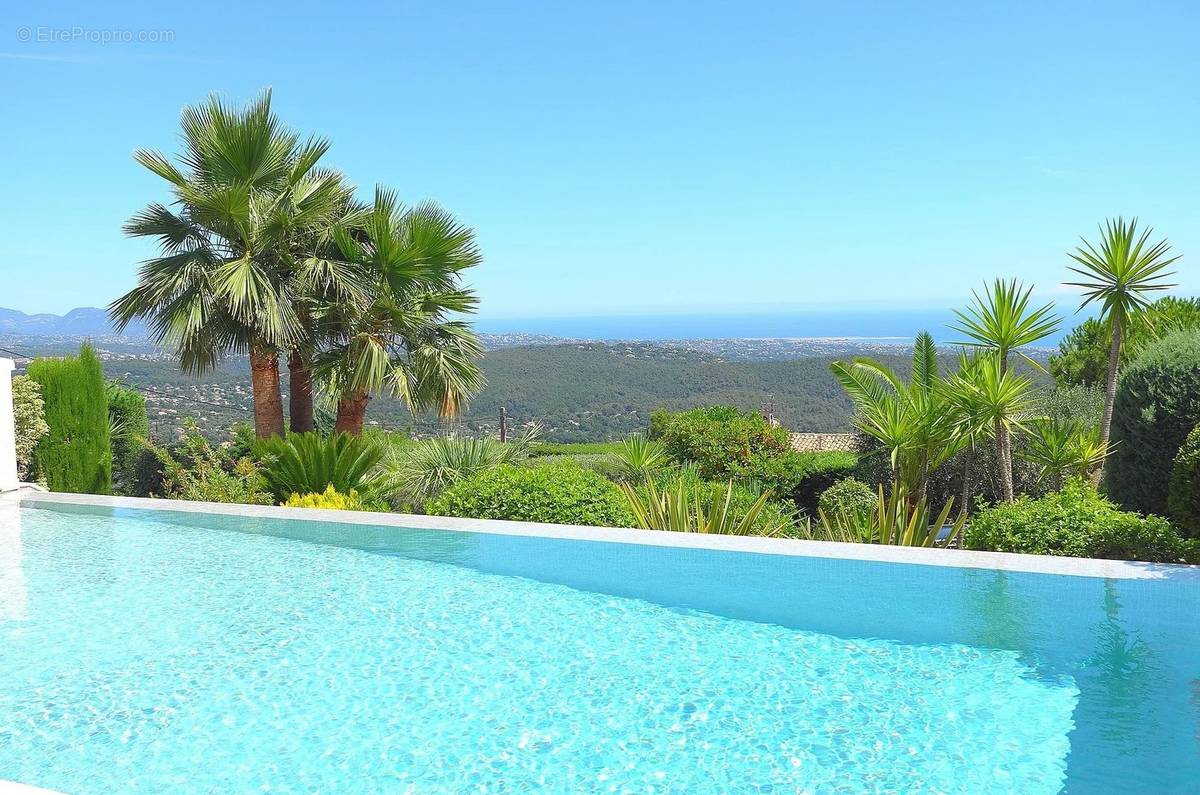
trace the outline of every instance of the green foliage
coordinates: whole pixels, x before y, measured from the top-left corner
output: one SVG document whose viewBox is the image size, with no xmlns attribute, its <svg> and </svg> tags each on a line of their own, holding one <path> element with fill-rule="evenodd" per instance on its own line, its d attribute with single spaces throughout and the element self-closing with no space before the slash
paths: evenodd
<svg viewBox="0 0 1200 795">
<path fill-rule="evenodd" d="M 12 387 L 18 478 L 22 481 L 28 481 L 34 476 L 34 452 L 40 439 L 47 435 L 50 429 L 46 421 L 45 407 L 40 385 L 27 376 L 15 376 L 12 380 Z"/>
<path fill-rule="evenodd" d="M 1110 446 L 1099 438 L 1098 427 L 1081 425 L 1078 421 L 1046 418 L 1038 418 L 1027 423 L 1027 433 L 1022 440 L 1023 444 L 1015 451 L 1017 455 L 1038 467 L 1039 479 L 1048 484 L 1051 489 L 1058 490 L 1069 477 L 1086 478 L 1101 465 L 1110 451 Z"/>
<path fill-rule="evenodd" d="M 740 410 L 731 406 L 715 406 L 672 414 L 654 412 L 651 435 L 661 443 L 666 454 L 677 463 L 695 463 L 704 479 L 721 479 L 744 476 L 746 468 L 763 466 L 763 461 L 791 450 L 789 433 L 785 428 L 772 426 L 760 414 Z"/>
<path fill-rule="evenodd" d="M 439 437 L 421 441 L 386 458 L 385 465 L 394 501 L 409 501 L 419 506 L 455 484 L 502 465 L 514 464 L 525 459 L 535 436 L 536 430 L 511 443 L 501 443 L 493 439 L 458 436 Z"/>
<path fill-rule="evenodd" d="M 1184 545 L 1165 519 L 1120 510 L 1116 505 L 1101 496 L 1086 482 L 1075 480 L 1062 490 L 1036 499 L 1022 497 L 1012 504 L 999 504 L 974 515 L 966 534 L 966 546 L 971 549 L 1050 555 L 1169 562 L 1179 561 L 1186 554 Z"/>
<path fill-rule="evenodd" d="M 1081 384 L 1064 386 L 1060 384 L 1048 387 L 1043 386 L 1035 390 L 1033 401 L 1035 405 L 1034 412 L 1051 420 L 1077 423 L 1083 426 L 1098 428 L 1102 419 L 1105 396 L 1103 387 Z"/>
<path fill-rule="evenodd" d="M 1064 385 L 1103 385 L 1107 374 L 1112 336 L 1111 324 L 1094 318 L 1089 318 L 1079 325 L 1059 343 L 1059 352 L 1049 360 L 1049 368 L 1058 383 Z M 1139 318 L 1142 322 L 1135 323 L 1123 331 L 1125 337 L 1119 360 L 1121 369 L 1129 365 L 1140 351 L 1156 340 L 1174 331 L 1193 329 L 1200 329 L 1200 298 L 1180 298 L 1168 296 L 1153 302 Z"/>
<path fill-rule="evenodd" d="M 1195 538 L 1200 538 L 1200 424 L 1190 432 L 1173 461 L 1168 493 L 1168 505 L 1171 517 L 1184 535 Z"/>
<path fill-rule="evenodd" d="M 839 481 L 853 475 L 858 470 L 858 456 L 854 453 L 839 451 L 825 451 L 819 452 L 795 453 L 798 479 L 789 491 L 780 494 L 790 499 L 799 509 L 811 514 L 816 512 L 821 494 Z"/>
<path fill-rule="evenodd" d="M 267 490 L 265 481 L 255 463 L 248 457 L 233 459 L 221 449 L 215 447 L 199 432 L 194 423 L 189 422 L 186 427 L 183 442 L 175 451 L 156 449 L 154 454 L 162 462 L 163 472 L 162 490 L 165 496 L 176 499 L 225 503 L 252 504 L 273 504 L 275 501 Z"/>
<path fill-rule="evenodd" d="M 792 528 L 789 522 L 780 521 L 764 526 L 759 520 L 770 500 L 770 494 L 765 492 L 758 496 L 752 504 L 744 508 L 735 505 L 733 499 L 735 486 L 731 481 L 714 489 L 677 480 L 660 494 L 652 479 L 645 481 L 644 493 L 624 481 L 620 486 L 636 519 L 637 526 L 645 529 L 727 535 L 780 535 Z"/>
<path fill-rule="evenodd" d="M 605 455 L 619 454 L 624 444 L 618 440 L 613 442 L 556 443 L 550 442 L 539 442 L 531 446 L 529 452 L 530 457 L 562 456 Z"/>
<path fill-rule="evenodd" d="M 293 494 L 282 504 L 287 507 L 333 510 L 364 511 L 371 510 L 364 502 L 356 490 L 352 490 L 347 494 L 343 494 L 330 485 L 321 493 Z"/>
<path fill-rule="evenodd" d="M 643 501 L 651 501 L 649 482 L 653 481 L 654 488 L 662 494 L 685 492 L 690 493 L 702 492 L 701 499 L 708 502 L 729 500 L 728 514 L 739 520 L 749 514 L 764 492 L 770 497 L 757 511 L 751 522 L 750 535 L 791 535 L 796 522 L 796 509 L 790 502 L 776 498 L 773 494 L 758 487 L 734 481 L 707 481 L 701 478 L 698 470 L 693 464 L 675 468 L 658 470 L 649 478 L 636 486 L 637 493 Z"/>
<path fill-rule="evenodd" d="M 1112 426 L 1113 451 L 1107 462 L 1105 488 L 1111 498 L 1126 508 L 1146 513 L 1166 514 L 1169 483 L 1172 463 L 1187 436 L 1200 421 L 1200 330 L 1174 332 L 1146 348 L 1121 376 L 1115 402 Z"/>
<path fill-rule="evenodd" d="M 620 449 L 614 456 L 617 471 L 622 478 L 636 482 L 642 481 L 657 471 L 668 465 L 669 460 L 660 442 L 647 439 L 644 434 L 633 434 L 622 443 Z"/>
<path fill-rule="evenodd" d="M 955 392 L 964 393 L 965 389 L 948 390 L 941 374 L 933 338 L 923 331 L 915 341 L 908 382 L 885 364 L 869 357 L 858 357 L 849 362 L 839 361 L 831 365 L 832 372 L 855 405 L 854 425 L 859 432 L 877 441 L 885 449 L 891 464 L 893 478 L 913 493 L 922 491 L 925 478 L 953 454 L 960 442 L 957 416 L 950 398 Z"/>
<path fill-rule="evenodd" d="M 52 491 L 101 494 L 110 494 L 112 489 L 112 457 L 107 402 L 102 367 L 92 348 L 84 344 L 78 356 L 58 359 L 37 359 L 29 364 L 28 376 L 40 385 L 45 406 L 45 417 L 50 430 L 38 443 L 35 453 L 37 471 Z"/>
<path fill-rule="evenodd" d="M 373 497 L 383 485 L 378 469 L 383 453 L 382 447 L 370 440 L 346 434 L 323 437 L 315 431 L 262 440 L 256 447 L 256 453 L 263 463 L 263 474 L 270 490 L 277 501 L 284 500 L 295 494 L 323 493 L 330 484 L 343 495 L 355 490 Z"/>
<path fill-rule="evenodd" d="M 818 504 L 818 511 L 827 515 L 868 515 L 876 506 L 876 493 L 870 486 L 852 477 L 841 479 L 821 493 Z"/>
<path fill-rule="evenodd" d="M 141 450 L 149 434 L 149 423 L 145 398 L 141 393 L 110 380 L 106 385 L 110 428 L 113 476 L 118 491 L 125 493 L 135 478 L 134 470 Z"/>
<path fill-rule="evenodd" d="M 597 473 L 576 466 L 560 465 L 517 467 L 505 465 L 490 469 L 452 486 L 426 505 L 426 512 L 432 515 L 583 525 L 630 527 L 636 522 L 620 489 L 613 483 Z"/>
<path fill-rule="evenodd" d="M 894 488 L 885 496 L 884 487 L 879 485 L 873 508 L 865 512 L 853 511 L 834 512 L 818 511 L 818 521 L 807 525 L 807 536 L 818 540 L 918 547 L 953 546 L 960 536 L 966 521 L 966 513 L 961 511 L 953 523 L 949 523 L 953 500 L 947 501 L 938 515 L 931 513 L 927 497 L 923 496 L 916 500 L 909 499 L 902 489 Z M 945 538 L 938 540 L 945 527 L 949 528 Z"/>
</svg>

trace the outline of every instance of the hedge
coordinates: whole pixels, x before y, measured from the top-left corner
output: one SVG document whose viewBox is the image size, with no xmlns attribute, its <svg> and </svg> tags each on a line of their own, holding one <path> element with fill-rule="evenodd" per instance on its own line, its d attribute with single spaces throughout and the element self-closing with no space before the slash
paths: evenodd
<svg viewBox="0 0 1200 795">
<path fill-rule="evenodd" d="M 1120 510 L 1115 504 L 1101 496 L 1089 484 L 1074 480 L 1062 490 L 1036 499 L 1023 497 L 1010 504 L 1000 504 L 979 512 L 972 518 L 965 535 L 965 545 L 971 549 L 1034 554 L 1166 562 L 1177 562 L 1187 557 L 1189 547 L 1174 531 L 1165 519 Z"/>
<path fill-rule="evenodd" d="M 594 472 L 569 463 L 534 467 L 499 466 L 453 485 L 425 506 L 426 513 L 435 515 L 489 519 L 603 526 L 632 527 L 636 522 L 618 485 Z"/>
<path fill-rule="evenodd" d="M 1200 425 L 1196 426 L 1188 436 L 1174 460 L 1168 490 L 1168 508 L 1177 528 L 1185 535 L 1193 538 L 1200 537 Z"/>
<path fill-rule="evenodd" d="M 137 462 L 149 437 L 149 423 L 145 398 L 141 393 L 110 380 L 107 385 L 108 415 L 110 419 L 110 426 L 115 432 L 111 439 L 113 478 L 121 492 L 127 493 L 136 479 Z"/>
<path fill-rule="evenodd" d="M 101 494 L 110 494 L 112 489 L 112 459 L 107 398 L 102 367 L 92 348 L 84 344 L 78 357 L 36 359 L 28 366 L 28 376 L 41 387 L 49 433 L 39 441 L 34 454 L 39 475 L 52 491 Z"/>
<path fill-rule="evenodd" d="M 1144 513 L 1166 514 L 1168 510 L 1168 485 L 1174 460 L 1189 433 L 1200 421 L 1200 331 L 1192 330 L 1173 333 L 1146 347 L 1120 377 L 1110 435 L 1115 447 L 1106 464 L 1105 488 L 1109 496 L 1124 507 Z"/>
</svg>

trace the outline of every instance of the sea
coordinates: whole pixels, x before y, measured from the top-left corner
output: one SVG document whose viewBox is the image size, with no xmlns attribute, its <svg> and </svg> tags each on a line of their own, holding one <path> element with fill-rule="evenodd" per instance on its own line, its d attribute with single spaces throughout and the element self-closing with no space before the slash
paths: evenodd
<svg viewBox="0 0 1200 795">
<path fill-rule="evenodd" d="M 949 344 L 963 340 L 963 335 L 951 328 L 957 318 L 952 310 L 895 308 L 862 309 L 821 309 L 778 312 L 712 313 L 491 318 L 482 315 L 474 323 L 479 332 L 494 334 L 526 334 L 595 340 L 766 339 L 806 338 L 853 338 L 874 341 L 910 341 L 919 331 L 929 331 L 937 342 Z M 1041 346 L 1053 346 L 1083 318 L 1064 317 L 1059 332 L 1041 342 Z"/>
</svg>

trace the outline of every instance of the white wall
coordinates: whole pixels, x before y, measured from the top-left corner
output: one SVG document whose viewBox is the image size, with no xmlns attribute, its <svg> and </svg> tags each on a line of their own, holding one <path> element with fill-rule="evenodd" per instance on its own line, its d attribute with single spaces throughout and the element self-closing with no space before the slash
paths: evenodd
<svg viewBox="0 0 1200 795">
<path fill-rule="evenodd" d="M 18 486 L 16 463 L 15 432 L 13 410 L 12 386 L 11 381 L 14 362 L 10 359 L 0 358 L 0 492 L 15 490 Z"/>
</svg>

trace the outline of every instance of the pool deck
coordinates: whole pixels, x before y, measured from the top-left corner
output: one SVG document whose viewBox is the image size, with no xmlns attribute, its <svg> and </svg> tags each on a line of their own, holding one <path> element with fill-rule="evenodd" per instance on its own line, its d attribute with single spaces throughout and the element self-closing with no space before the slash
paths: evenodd
<svg viewBox="0 0 1200 795">
<path fill-rule="evenodd" d="M 950 550 L 744 536 L 709 535 L 663 531 L 456 518 L 394 513 L 356 512 L 125 497 L 52 493 L 26 488 L 0 495 L 0 505 L 70 504 L 122 509 L 139 509 L 266 518 L 550 538 L 585 541 L 718 550 L 762 554 L 830 558 L 1117 579 L 1188 579 L 1200 583 L 1200 566 L 957 550 Z"/>
</svg>

